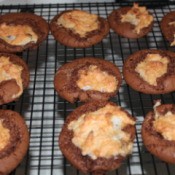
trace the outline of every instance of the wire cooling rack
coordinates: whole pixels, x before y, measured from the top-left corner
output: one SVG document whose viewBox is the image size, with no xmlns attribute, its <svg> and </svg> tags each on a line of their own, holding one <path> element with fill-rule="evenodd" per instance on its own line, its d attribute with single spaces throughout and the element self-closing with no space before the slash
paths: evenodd
<svg viewBox="0 0 175 175">
<path fill-rule="evenodd" d="M 30 146 L 27 154 L 20 166 L 10 174 L 17 175 L 81 175 L 83 174 L 69 164 L 60 151 L 58 144 L 58 137 L 66 116 L 78 106 L 80 105 L 79 102 L 75 104 L 71 104 L 59 97 L 54 90 L 53 83 L 54 75 L 56 71 L 61 65 L 74 59 L 88 56 L 99 57 L 110 61 L 117 65 L 122 71 L 123 61 L 127 56 L 138 50 L 151 48 L 164 49 L 175 51 L 175 48 L 170 48 L 169 43 L 165 41 L 160 30 L 160 21 L 164 15 L 170 11 L 175 10 L 175 5 L 171 2 L 164 1 L 142 1 L 139 5 L 144 5 L 148 7 L 150 11 L 154 16 L 155 21 L 153 30 L 147 36 L 137 40 L 128 39 L 120 37 L 111 30 L 109 34 L 103 41 L 96 45 L 89 48 L 81 49 L 75 49 L 63 46 L 56 42 L 50 34 L 37 50 L 25 51 L 19 55 L 25 60 L 29 67 L 30 71 L 30 85 L 19 100 L 3 106 L 0 108 L 7 109 L 11 109 L 18 112 L 24 116 L 30 132 Z M 141 125 L 146 113 L 152 109 L 154 99 L 161 99 L 163 103 L 175 103 L 175 93 L 164 95 L 146 95 L 132 90 L 124 81 L 118 93 L 112 100 L 120 105 L 137 118 L 137 130 L 133 153 L 123 164 L 118 170 L 108 173 L 108 175 L 175 175 L 175 166 L 164 163 L 153 156 L 147 151 L 143 145 L 141 135 Z M 0 7 L 1 14 L 12 12 L 28 11 L 43 16 L 48 22 L 59 12 L 69 9 L 79 9 L 86 10 L 106 18 L 110 14 L 112 10 L 116 9 L 122 6 L 131 5 L 133 3 L 124 1 L 116 3 L 88 3 L 41 5 L 27 5 L 5 6 Z"/>
</svg>

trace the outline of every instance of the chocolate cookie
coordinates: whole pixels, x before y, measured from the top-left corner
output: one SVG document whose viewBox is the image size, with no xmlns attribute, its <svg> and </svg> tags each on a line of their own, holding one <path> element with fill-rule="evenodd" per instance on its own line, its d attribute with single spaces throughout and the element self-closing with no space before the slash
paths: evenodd
<svg viewBox="0 0 175 175">
<path fill-rule="evenodd" d="M 84 173 L 103 174 L 107 171 L 113 170 L 118 168 L 126 157 L 131 154 L 133 145 L 133 141 L 135 137 L 135 119 L 123 109 L 115 104 L 111 102 L 94 101 L 85 104 L 81 106 L 76 109 L 67 117 L 59 137 L 59 145 L 62 152 L 67 159 L 78 169 Z"/>
<path fill-rule="evenodd" d="M 51 32 L 55 39 L 61 43 L 62 44 L 70 47 L 79 48 L 84 48 L 89 47 L 100 42 L 108 33 L 109 31 L 109 26 L 107 21 L 103 18 L 94 14 L 91 14 L 85 11 L 79 10 L 67 10 L 69 11 L 64 11 L 61 13 L 55 16 L 51 21 L 50 26 Z"/>
<path fill-rule="evenodd" d="M 113 11 L 112 12 L 109 16 L 108 18 L 110 26 L 115 32 L 121 36 L 128 38 L 134 39 L 143 37 L 144 36 L 152 29 L 153 25 L 153 17 L 146 9 L 146 7 L 139 7 L 139 5 L 135 3 L 134 3 L 133 7 L 122 7 Z"/>
<path fill-rule="evenodd" d="M 162 104 L 158 103 L 154 106 L 154 111 L 149 112 L 144 120 L 142 127 L 142 136 L 145 147 L 154 155 L 160 159 L 166 162 L 175 164 L 175 105 L 173 104 L 166 104 L 160 105 Z"/>
<path fill-rule="evenodd" d="M 29 72 L 28 68 L 26 64 L 22 59 L 15 55 L 6 53 L 0 53 L 0 105 L 11 102 L 15 100 L 20 97 L 23 92 L 23 90 L 27 88 L 29 83 Z"/>
<path fill-rule="evenodd" d="M 0 52 L 21 52 L 26 49 L 31 48 L 33 49 L 38 47 L 41 42 L 46 39 L 47 36 L 49 31 L 49 27 L 46 21 L 41 17 L 37 15 L 30 13 L 8 13 L 10 14 L 1 15 L 0 18 Z"/>
<path fill-rule="evenodd" d="M 163 94 L 171 92 L 175 90 L 175 62 L 174 57 L 175 59 L 175 53 L 169 51 L 159 50 L 142 50 L 134 53 L 130 56 L 127 59 L 124 64 L 123 68 L 123 72 L 124 78 L 126 81 L 134 90 L 142 92 L 148 94 Z"/>
<path fill-rule="evenodd" d="M 0 110 L 0 159 L 0 174 L 4 175 L 8 174 L 17 167 L 22 160 L 26 153 L 29 145 L 29 135 L 27 127 L 24 120 L 23 119 L 18 113 L 10 110 Z"/>
<path fill-rule="evenodd" d="M 170 42 L 170 46 L 175 46 L 175 11 L 171 11 L 173 12 L 170 12 L 163 17 L 160 24 L 161 29 L 163 34 L 167 41 L 168 40 Z"/>
<path fill-rule="evenodd" d="M 86 102 L 84 101 L 97 100 L 103 100 L 101 101 L 107 100 L 112 97 L 115 96 L 121 84 L 121 76 L 118 67 L 110 62 L 99 58 L 86 57 L 86 58 L 77 59 L 60 67 L 57 72 L 54 79 L 54 86 L 59 95 L 68 101 L 72 103 L 79 99 L 81 101 Z"/>
</svg>

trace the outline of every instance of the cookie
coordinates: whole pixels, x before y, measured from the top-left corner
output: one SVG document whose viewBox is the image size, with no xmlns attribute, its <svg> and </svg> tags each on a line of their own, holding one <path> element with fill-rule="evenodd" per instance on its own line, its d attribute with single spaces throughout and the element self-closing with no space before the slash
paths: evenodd
<svg viewBox="0 0 175 175">
<path fill-rule="evenodd" d="M 163 94 L 171 92 L 175 90 L 175 63 L 174 59 L 175 57 L 175 53 L 169 51 L 161 50 L 142 50 L 134 53 L 128 57 L 124 63 L 123 70 L 123 72 L 124 78 L 129 85 L 135 90 L 146 94 Z"/>
<path fill-rule="evenodd" d="M 4 175 L 8 174 L 17 167 L 24 157 L 28 149 L 29 145 L 29 135 L 27 127 L 23 118 L 16 112 L 9 110 L 0 110 L 0 159 L 0 174 Z"/>
<path fill-rule="evenodd" d="M 117 66 L 110 62 L 99 58 L 87 57 L 86 58 L 82 58 L 74 60 L 71 62 L 65 64 L 59 68 L 55 76 L 54 81 L 54 86 L 59 95 L 63 98 L 72 103 L 73 103 L 79 99 L 80 101 L 84 102 L 94 100 L 103 100 L 101 101 L 107 100 L 112 97 L 115 96 L 121 84 L 121 77 L 120 72 Z"/>
<path fill-rule="evenodd" d="M 111 102 L 94 101 L 92 102 L 86 103 L 73 111 L 66 119 L 65 123 L 59 136 L 59 145 L 61 150 L 65 157 L 69 160 L 71 164 L 84 173 L 105 174 L 105 172 L 116 169 L 120 166 L 124 159 L 132 152 L 133 142 L 135 135 L 135 119 L 127 112 L 119 106 Z"/>
<path fill-rule="evenodd" d="M 49 30 L 49 27 L 46 21 L 40 16 L 30 13 L 7 13 L 9 14 L 1 15 L 0 18 L 0 52 L 6 52 L 10 53 L 17 52 L 21 52 L 29 48 L 34 49 L 38 47 L 46 38 L 48 34 Z"/>
<path fill-rule="evenodd" d="M 143 142 L 146 148 L 154 155 L 160 159 L 168 163 L 172 163 L 175 164 L 175 104 L 162 104 L 159 102 L 157 102 L 154 107 L 154 110 L 149 112 L 146 116 L 142 125 L 142 134 Z"/>
<path fill-rule="evenodd" d="M 64 11 L 61 13 L 57 15 L 51 20 L 50 27 L 52 35 L 54 36 L 55 40 L 59 41 L 63 45 L 75 48 L 84 48 L 89 47 L 98 43 L 109 33 L 109 26 L 107 21 L 103 18 L 97 15 L 88 13 L 88 12 L 80 10 L 67 10 L 69 11 Z"/>
<path fill-rule="evenodd" d="M 23 91 L 23 90 L 27 88 L 29 84 L 29 71 L 27 66 L 25 62 L 19 57 L 15 55 L 6 53 L 0 53 L 0 105 L 8 103 L 13 101 L 17 99 L 22 95 Z"/>
<path fill-rule="evenodd" d="M 175 11 L 171 11 L 173 12 L 170 12 L 163 17 L 160 23 L 160 26 L 163 34 L 167 41 L 168 40 L 170 42 L 170 46 L 175 46 Z"/>
<path fill-rule="evenodd" d="M 127 38 L 134 39 L 140 38 L 146 35 L 152 29 L 153 25 L 153 17 L 148 11 L 145 6 L 141 7 L 139 7 L 139 5 L 135 3 L 134 3 L 133 7 L 122 7 L 118 9 L 111 11 L 113 12 L 109 15 L 108 19 L 110 27 L 119 35 Z"/>
</svg>

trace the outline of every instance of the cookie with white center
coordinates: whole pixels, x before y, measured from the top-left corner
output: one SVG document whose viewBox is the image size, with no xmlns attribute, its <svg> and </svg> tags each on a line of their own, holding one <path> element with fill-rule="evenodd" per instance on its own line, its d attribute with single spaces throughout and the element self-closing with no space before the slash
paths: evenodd
<svg viewBox="0 0 175 175">
<path fill-rule="evenodd" d="M 30 13 L 7 13 L 9 14 L 1 15 L 0 18 L 0 52 L 6 52 L 10 53 L 15 52 L 21 52 L 29 48 L 33 49 L 38 47 L 46 38 L 48 34 L 49 30 L 49 27 L 46 21 L 40 16 Z"/>
<path fill-rule="evenodd" d="M 27 88 L 29 84 L 29 71 L 27 66 L 25 62 L 19 57 L 15 55 L 6 53 L 0 53 L 0 105 L 8 103 L 13 101 L 17 99 L 22 95 L 23 91 L 23 90 Z"/>
<path fill-rule="evenodd" d="M 85 57 L 87 58 L 82 58 L 74 60 L 71 62 L 65 64 L 59 68 L 55 76 L 54 81 L 54 86 L 59 95 L 68 101 L 72 103 L 73 103 L 78 100 L 82 101 L 83 102 L 94 100 L 101 100 L 103 101 L 115 96 L 121 84 L 121 75 L 119 70 L 117 66 L 114 64 L 108 61 L 99 58 Z"/>
<path fill-rule="evenodd" d="M 127 84 L 128 84 L 135 90 L 143 93 L 150 94 L 163 94 L 171 92 L 175 90 L 175 63 L 174 59 L 175 57 L 175 53 L 169 51 L 161 50 L 142 50 L 134 53 L 128 57 L 124 63 L 123 70 L 124 79 L 125 79 Z"/>
<path fill-rule="evenodd" d="M 107 21 L 103 18 L 97 15 L 93 14 L 91 14 L 88 12 L 80 10 L 67 10 L 69 11 L 64 11 L 61 13 L 55 16 L 51 21 L 50 26 L 51 32 L 55 39 L 65 46 L 67 46 L 75 48 L 84 48 L 89 47 L 98 43 L 109 33 L 109 26 Z"/>
<path fill-rule="evenodd" d="M 170 42 L 170 46 L 175 46 L 175 11 L 171 11 L 173 12 L 170 12 L 163 17 L 160 24 L 161 29 L 163 34 L 167 41 L 168 40 Z"/>
<path fill-rule="evenodd" d="M 147 33 L 151 31 L 153 26 L 153 17 L 148 11 L 145 6 L 141 7 L 139 7 L 139 5 L 135 3 L 134 3 L 133 7 L 122 7 L 118 9 L 112 11 L 108 18 L 110 27 L 118 34 L 121 36 L 128 38 L 134 39 L 143 37 L 143 36 L 147 35 Z"/>
<path fill-rule="evenodd" d="M 24 157 L 28 149 L 29 145 L 29 135 L 27 127 L 23 118 L 16 112 L 9 110 L 0 110 L 0 174 L 4 175 L 8 174 L 18 166 Z"/>
<path fill-rule="evenodd" d="M 145 147 L 154 155 L 160 159 L 166 162 L 175 164 L 175 104 L 161 104 L 160 102 L 156 102 L 155 107 L 154 105 L 154 110 L 149 112 L 146 116 L 142 125 L 142 136 Z"/>
<path fill-rule="evenodd" d="M 135 137 L 135 119 L 127 112 L 119 106 L 111 102 L 94 101 L 85 104 L 81 106 L 76 109 L 67 117 L 59 137 L 59 145 L 61 150 L 64 155 L 76 168 L 85 173 L 103 174 L 108 171 L 113 170 L 118 168 L 126 157 L 132 153 L 133 141 Z"/>
</svg>

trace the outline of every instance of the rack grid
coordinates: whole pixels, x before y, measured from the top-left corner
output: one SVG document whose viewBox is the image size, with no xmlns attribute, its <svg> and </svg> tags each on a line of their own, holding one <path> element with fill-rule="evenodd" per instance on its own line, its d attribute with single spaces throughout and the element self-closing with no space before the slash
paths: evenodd
<svg viewBox="0 0 175 175">
<path fill-rule="evenodd" d="M 30 72 L 30 83 L 29 87 L 18 101 L 5 105 L 0 107 L 4 109 L 10 109 L 18 112 L 24 117 L 29 129 L 30 135 L 30 146 L 27 154 L 23 161 L 17 169 L 12 172 L 11 175 L 81 175 L 83 174 L 69 164 L 69 163 L 63 156 L 59 149 L 58 142 L 58 137 L 66 116 L 78 106 L 82 104 L 79 103 L 71 104 L 58 96 L 54 89 L 53 84 L 54 75 L 57 69 L 62 65 L 75 59 L 90 56 L 103 58 L 112 62 L 117 65 L 122 72 L 123 61 L 130 55 L 137 50 L 146 49 L 161 49 L 175 51 L 175 48 L 170 48 L 168 43 L 164 38 L 160 30 L 160 21 L 165 14 L 171 11 L 175 10 L 175 5 L 173 2 L 163 1 L 142 1 L 139 5 L 144 5 L 148 7 L 150 11 L 154 16 L 154 29 L 146 36 L 137 40 L 120 37 L 111 30 L 107 37 L 103 41 L 96 45 L 85 49 L 77 49 L 71 48 L 61 45 L 53 39 L 53 36 L 49 33 L 48 38 L 35 50 L 28 50 L 19 54 L 28 64 Z M 111 100 L 119 104 L 137 118 L 136 126 L 137 130 L 133 153 L 123 164 L 118 170 L 108 173 L 108 175 L 175 175 L 175 166 L 164 163 L 156 158 L 147 151 L 143 145 L 141 135 L 141 127 L 145 114 L 152 109 L 154 99 L 161 99 L 163 103 L 175 103 L 175 93 L 163 95 L 146 95 L 132 90 L 124 81 L 117 95 Z M 66 4 L 24 5 L 0 6 L 0 10 L 1 14 L 12 12 L 17 12 L 26 11 L 34 13 L 43 17 L 49 22 L 56 14 L 62 11 L 70 9 L 79 9 L 89 11 L 105 18 L 114 10 L 122 6 L 131 6 L 133 2 L 120 1 L 113 3 L 86 3 Z"/>
</svg>

